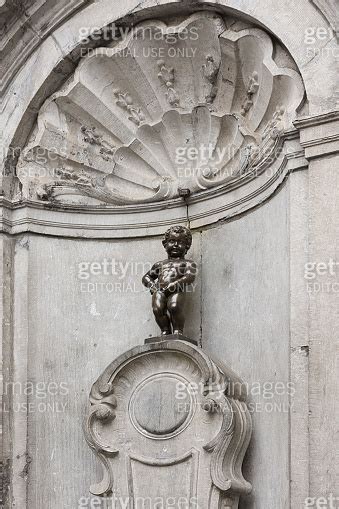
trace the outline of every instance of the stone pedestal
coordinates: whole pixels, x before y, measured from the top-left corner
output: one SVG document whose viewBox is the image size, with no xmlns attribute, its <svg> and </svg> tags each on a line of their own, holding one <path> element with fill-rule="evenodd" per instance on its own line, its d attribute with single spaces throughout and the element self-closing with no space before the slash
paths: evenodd
<svg viewBox="0 0 339 509">
<path fill-rule="evenodd" d="M 104 468 L 104 476 L 101 482 L 91 487 L 91 493 L 113 499 L 113 507 L 168 507 L 216 509 L 222 508 L 238 509 L 239 497 L 250 492 L 251 486 L 242 476 L 242 462 L 251 436 L 251 419 L 245 402 L 246 396 L 244 385 L 226 366 L 218 365 L 199 348 L 185 341 L 165 340 L 135 347 L 114 360 L 94 384 L 90 396 L 91 406 L 85 428 L 87 442 L 101 460 Z"/>
</svg>

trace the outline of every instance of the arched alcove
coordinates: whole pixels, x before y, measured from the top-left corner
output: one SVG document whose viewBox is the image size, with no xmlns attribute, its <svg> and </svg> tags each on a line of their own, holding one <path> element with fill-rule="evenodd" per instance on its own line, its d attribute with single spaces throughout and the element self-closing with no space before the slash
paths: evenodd
<svg viewBox="0 0 339 509">
<path fill-rule="evenodd" d="M 145 230 L 157 234 L 168 224 L 185 221 L 185 205 L 180 195 L 181 190 L 188 190 L 191 228 L 200 227 L 235 216 L 260 204 L 274 192 L 291 170 L 305 163 L 301 156 L 297 130 L 292 125 L 305 98 L 303 81 L 294 61 L 278 40 L 253 23 L 229 16 L 223 16 L 210 9 L 163 19 L 152 18 L 129 27 L 122 19 L 118 25 L 108 25 L 100 36 L 82 32 L 82 43 L 90 43 L 91 37 L 106 45 L 80 51 L 84 56 L 66 82 L 43 103 L 29 137 L 16 161 L 13 203 L 18 209 L 18 218 L 13 225 L 14 232 L 19 232 L 24 225 L 37 232 L 44 231 L 56 235 L 76 235 L 80 228 L 87 237 L 142 236 Z M 32 215 L 30 220 L 22 207 L 23 202 L 27 204 Z"/>
</svg>

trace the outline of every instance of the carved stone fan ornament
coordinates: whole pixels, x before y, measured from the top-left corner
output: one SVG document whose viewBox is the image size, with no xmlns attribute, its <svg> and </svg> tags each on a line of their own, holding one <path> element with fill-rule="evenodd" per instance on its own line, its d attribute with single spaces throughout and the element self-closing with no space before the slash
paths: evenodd
<svg viewBox="0 0 339 509">
<path fill-rule="evenodd" d="M 58 203 L 118 206 L 170 200 L 178 197 L 178 188 L 189 188 L 194 197 L 217 188 L 233 189 L 258 176 L 279 157 L 283 132 L 290 127 L 303 96 L 303 85 L 294 63 L 283 47 L 262 30 L 241 22 L 231 22 L 212 12 L 199 12 L 172 24 L 155 20 L 139 23 L 122 40 L 104 48 L 98 48 L 82 59 L 75 73 L 62 88 L 48 99 L 40 110 L 36 126 L 18 164 L 17 173 L 22 185 L 22 198 Z"/>
</svg>

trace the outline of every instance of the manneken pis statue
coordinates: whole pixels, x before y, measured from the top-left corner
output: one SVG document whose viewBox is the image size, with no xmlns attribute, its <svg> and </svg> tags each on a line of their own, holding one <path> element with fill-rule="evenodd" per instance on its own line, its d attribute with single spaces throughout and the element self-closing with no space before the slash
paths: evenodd
<svg viewBox="0 0 339 509">
<path fill-rule="evenodd" d="M 168 258 L 162 261 L 156 262 L 148 272 L 142 277 L 142 282 L 150 291 L 152 295 L 152 306 L 155 319 L 161 330 L 161 335 L 178 334 L 183 334 L 185 319 L 185 308 L 186 295 L 189 286 L 194 282 L 197 269 L 195 262 L 184 258 L 192 243 L 192 236 L 190 230 L 183 226 L 173 226 L 167 230 L 162 243 L 167 253 Z"/>
</svg>

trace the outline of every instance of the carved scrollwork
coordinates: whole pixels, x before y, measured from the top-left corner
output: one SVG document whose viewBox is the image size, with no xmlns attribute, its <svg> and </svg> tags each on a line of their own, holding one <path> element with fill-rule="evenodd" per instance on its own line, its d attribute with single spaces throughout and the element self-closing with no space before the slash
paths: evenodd
<svg viewBox="0 0 339 509">
<path fill-rule="evenodd" d="M 220 67 L 220 59 L 217 63 L 212 55 L 210 54 L 206 56 L 206 63 L 203 64 L 202 68 L 205 79 L 209 82 L 211 86 L 210 91 L 205 97 L 208 104 L 213 103 L 218 91 L 217 83 Z"/>
<path fill-rule="evenodd" d="M 138 494 L 142 495 L 144 488 L 143 476 L 151 476 L 154 468 L 161 468 L 160 476 L 162 481 L 148 487 L 147 497 L 165 496 L 169 485 L 173 497 L 194 497 L 199 506 L 208 509 L 219 509 L 222 500 L 231 500 L 231 509 L 237 509 L 240 495 L 250 492 L 251 485 L 242 478 L 241 466 L 251 433 L 251 422 L 242 391 L 238 395 L 230 390 L 231 386 L 243 386 L 242 382 L 225 366 L 220 367 L 197 347 L 183 341 L 165 340 L 136 347 L 125 353 L 110 364 L 92 387 L 90 398 L 91 407 L 85 430 L 88 443 L 103 463 L 105 473 L 103 481 L 94 487 L 94 492 L 100 495 L 107 494 L 114 490 L 125 495 L 132 506 Z M 194 480 L 200 479 L 198 486 Z"/>
<path fill-rule="evenodd" d="M 145 116 L 140 107 L 135 106 L 132 98 L 130 94 L 121 92 L 120 90 L 115 90 L 114 94 L 116 97 L 116 105 L 123 109 L 127 111 L 129 120 L 134 123 L 138 126 L 142 124 L 145 120 Z"/>
<path fill-rule="evenodd" d="M 258 91 L 259 87 L 258 74 L 255 70 L 250 77 L 246 95 L 246 98 L 241 108 L 241 115 L 245 116 L 252 106 L 253 106 L 254 102 L 254 96 Z"/>
<path fill-rule="evenodd" d="M 162 59 L 157 62 L 159 68 L 158 79 L 164 83 L 167 89 L 166 96 L 169 104 L 174 107 L 179 107 L 179 96 L 174 87 L 174 79 L 175 72 L 173 67 L 166 67 L 165 63 Z"/>
<path fill-rule="evenodd" d="M 116 418 L 115 412 L 117 400 L 113 393 L 113 388 L 111 388 L 105 393 L 101 393 L 99 389 L 94 388 L 91 393 L 90 398 L 91 408 L 88 416 L 84 424 L 84 431 L 87 443 L 101 462 L 104 468 L 104 476 L 100 483 L 92 485 L 90 489 L 91 493 L 95 495 L 100 495 L 111 492 L 113 485 L 113 472 L 110 458 L 118 454 L 119 450 L 104 442 L 98 434 L 95 423 L 99 421 L 107 424 Z"/>
<path fill-rule="evenodd" d="M 95 126 L 90 128 L 86 126 L 81 126 L 81 132 L 84 133 L 84 141 L 93 145 L 98 145 L 100 148 L 99 152 L 105 161 L 112 161 L 114 153 L 116 148 L 105 141 L 101 135 L 97 134 Z"/>
</svg>

